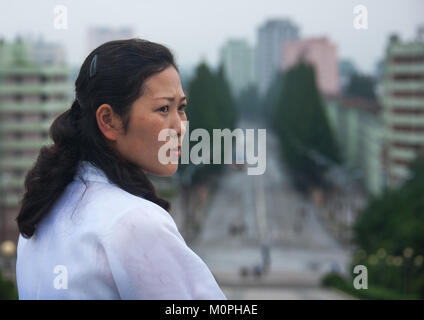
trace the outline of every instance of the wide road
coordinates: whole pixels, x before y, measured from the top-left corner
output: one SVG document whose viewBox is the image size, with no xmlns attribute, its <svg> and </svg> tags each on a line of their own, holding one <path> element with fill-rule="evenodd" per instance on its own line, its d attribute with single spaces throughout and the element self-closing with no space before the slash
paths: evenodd
<svg viewBox="0 0 424 320">
<path fill-rule="evenodd" d="M 290 182 L 286 169 L 281 161 L 278 141 L 271 131 L 267 130 L 266 169 L 264 175 L 248 175 L 246 170 L 233 170 L 229 164 L 207 209 L 206 216 L 200 233 L 189 245 L 208 265 L 229 299 L 341 299 L 350 298 L 341 293 L 320 287 L 320 278 L 328 271 L 336 269 L 346 272 L 349 255 L 348 250 L 342 247 L 327 233 L 311 203 L 294 190 Z M 269 271 L 261 276 L 255 276 L 252 270 L 263 261 L 264 248 L 268 243 L 270 263 Z M 240 129 L 257 128 L 252 122 L 242 121 Z M 230 229 L 238 226 L 239 232 L 231 233 Z M 246 268 L 247 275 L 241 276 L 241 268 Z"/>
</svg>

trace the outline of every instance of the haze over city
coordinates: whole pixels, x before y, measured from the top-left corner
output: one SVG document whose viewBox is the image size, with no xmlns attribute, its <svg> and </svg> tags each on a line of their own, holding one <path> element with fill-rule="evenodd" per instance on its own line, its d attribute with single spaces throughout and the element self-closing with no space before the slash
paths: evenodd
<svg viewBox="0 0 424 320">
<path fill-rule="evenodd" d="M 326 36 L 338 46 L 340 58 L 352 58 L 362 72 L 375 72 L 375 65 L 382 56 L 389 32 L 396 32 L 403 38 L 409 39 L 414 36 L 417 25 L 423 22 L 424 3 L 419 0 L 397 1 L 338 1 L 334 0 L 314 1 L 299 0 L 295 1 L 240 1 L 197 1 L 193 0 L 175 1 L 67 1 L 52 1 L 32 2 L 19 0 L 12 2 L 1 2 L 0 7 L 2 13 L 0 36 L 6 39 L 12 39 L 18 35 L 41 36 L 47 41 L 60 42 L 66 47 L 68 61 L 72 65 L 79 65 L 88 53 L 87 44 L 87 28 L 106 25 L 111 28 L 128 27 L 133 29 L 135 36 L 169 45 L 176 52 L 177 61 L 183 69 L 191 68 L 204 59 L 213 67 L 219 63 L 219 48 L 230 38 L 246 38 L 252 46 L 256 44 L 258 28 L 267 20 L 273 18 L 288 18 L 299 26 L 302 37 L 317 36 Z M 365 5 L 368 10 L 368 30 L 356 30 L 353 26 L 353 8 L 359 4 Z M 68 30 L 56 30 L 53 25 L 55 5 L 65 5 L 68 10 Z"/>
</svg>

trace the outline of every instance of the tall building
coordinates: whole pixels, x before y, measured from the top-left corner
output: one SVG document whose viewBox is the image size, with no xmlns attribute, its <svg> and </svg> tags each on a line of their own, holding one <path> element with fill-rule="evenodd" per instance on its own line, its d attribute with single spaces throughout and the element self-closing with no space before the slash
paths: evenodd
<svg viewBox="0 0 424 320">
<path fill-rule="evenodd" d="M 242 91 L 254 82 L 254 63 L 253 50 L 245 40 L 241 39 L 234 39 L 228 41 L 221 49 L 221 62 L 224 68 L 224 72 L 229 84 L 234 97 L 238 97 Z"/>
<path fill-rule="evenodd" d="M 134 33 L 132 28 L 126 27 L 113 29 L 115 28 L 101 27 L 89 27 L 87 35 L 87 52 L 90 52 L 97 47 L 102 44 L 109 41 L 115 40 L 128 39 L 134 37 Z"/>
<path fill-rule="evenodd" d="M 277 71 L 281 69 L 284 62 L 284 56 L 283 47 L 286 42 L 299 39 L 299 28 L 289 20 L 285 19 L 274 19 L 268 21 L 258 29 L 258 36 L 255 56 L 256 72 L 256 78 L 258 85 L 259 94 L 264 95 L 268 89 Z"/>
<path fill-rule="evenodd" d="M 330 95 L 337 95 L 340 90 L 340 86 L 338 62 L 337 46 L 329 41 L 326 37 L 321 37 L 317 38 L 310 38 L 286 42 L 284 46 L 284 53 L 281 61 L 284 71 L 299 62 L 304 61 L 309 63 L 314 66 L 316 79 L 318 87 L 322 93 Z"/>
<path fill-rule="evenodd" d="M 17 229 L 15 220 L 19 207 L 19 202 L 24 190 L 24 179 L 27 172 L 34 163 L 41 147 L 46 144 L 51 143 L 48 133 L 49 128 L 54 118 L 70 106 L 73 87 L 69 81 L 69 70 L 64 64 L 47 64 L 36 62 L 31 45 L 19 38 L 12 42 L 0 41 L 0 187 L 0 241 L 9 240 L 17 240 Z"/>
<path fill-rule="evenodd" d="M 387 145 L 388 176 L 390 185 L 397 185 L 409 177 L 408 165 L 417 155 L 417 153 L 424 150 L 424 40 L 420 33 L 415 41 L 403 42 L 395 34 L 391 37 L 387 47 L 385 57 L 381 99 L 384 109 L 383 117 L 385 129 L 385 138 Z"/>
<path fill-rule="evenodd" d="M 343 158 L 344 165 L 352 174 L 352 176 L 361 180 L 365 188 L 369 193 L 377 195 L 383 190 L 386 185 L 384 137 L 384 129 L 381 117 L 382 109 L 380 104 L 376 101 L 362 98 L 325 96 L 325 104 L 327 115 L 331 128 L 340 148 L 341 154 Z"/>
</svg>

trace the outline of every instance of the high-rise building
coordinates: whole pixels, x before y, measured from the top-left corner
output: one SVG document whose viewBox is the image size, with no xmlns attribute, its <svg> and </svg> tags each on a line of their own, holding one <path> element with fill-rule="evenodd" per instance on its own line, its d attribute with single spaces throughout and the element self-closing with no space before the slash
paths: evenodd
<svg viewBox="0 0 424 320">
<path fill-rule="evenodd" d="M 254 62 L 253 51 L 247 42 L 242 39 L 231 39 L 221 49 L 221 62 L 223 65 L 225 75 L 229 83 L 233 96 L 238 97 L 242 91 L 254 82 Z"/>
<path fill-rule="evenodd" d="M 418 152 L 424 150 L 424 40 L 418 36 L 416 41 L 402 42 L 398 36 L 392 35 L 388 44 L 385 57 L 381 99 L 384 109 L 383 117 L 385 129 L 385 138 L 387 146 L 387 165 L 389 184 L 393 186 L 399 184 L 409 177 L 408 164 L 416 157 Z"/>
<path fill-rule="evenodd" d="M 371 194 L 377 195 L 383 191 L 386 185 L 385 161 L 384 134 L 383 124 L 381 118 L 381 107 L 377 101 L 357 97 L 325 96 L 325 106 L 330 126 L 338 143 L 343 160 L 344 165 L 351 173 L 352 177 L 357 178 L 361 180 L 365 189 Z"/>
<path fill-rule="evenodd" d="M 265 94 L 278 71 L 281 69 L 284 62 L 284 54 L 283 47 L 286 42 L 299 39 L 299 28 L 289 20 L 285 19 L 272 19 L 274 20 L 269 20 L 259 28 L 255 55 L 256 73 L 256 79 L 258 86 L 259 93 L 263 95 Z"/>
<path fill-rule="evenodd" d="M 87 40 L 87 51 L 88 53 L 100 45 L 106 42 L 114 40 L 128 39 L 134 37 L 134 33 L 132 28 L 126 27 L 113 29 L 115 28 L 101 27 L 91 27 L 88 29 Z"/>
<path fill-rule="evenodd" d="M 24 179 L 27 172 L 34 163 L 41 147 L 52 142 L 48 135 L 49 128 L 54 118 L 70 106 L 71 96 L 73 88 L 69 80 L 69 70 L 64 64 L 48 64 L 36 62 L 30 43 L 18 38 L 13 42 L 0 41 L 0 187 L 0 241 L 9 240 L 17 240 L 17 229 L 15 220 L 19 207 L 19 202 L 24 190 Z"/>
<path fill-rule="evenodd" d="M 329 41 L 326 37 L 321 37 L 317 38 L 310 38 L 286 42 L 284 46 L 284 53 L 281 61 L 284 71 L 301 61 L 307 62 L 313 66 L 315 70 L 315 75 L 318 87 L 322 93 L 330 95 L 338 95 L 340 88 L 339 72 L 337 50 L 337 46 Z"/>
</svg>

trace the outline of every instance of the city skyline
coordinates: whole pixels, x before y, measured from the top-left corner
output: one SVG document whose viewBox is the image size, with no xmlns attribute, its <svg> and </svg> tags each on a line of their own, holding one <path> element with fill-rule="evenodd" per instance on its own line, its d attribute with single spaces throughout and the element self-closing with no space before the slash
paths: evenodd
<svg viewBox="0 0 424 320">
<path fill-rule="evenodd" d="M 237 38 L 246 39 L 251 46 L 256 46 L 258 29 L 265 21 L 276 18 L 289 19 L 299 26 L 301 38 L 319 36 L 326 36 L 338 46 L 340 59 L 352 59 L 362 72 L 374 73 L 377 62 L 383 57 L 390 33 L 395 32 L 403 39 L 408 40 L 412 39 L 418 26 L 424 22 L 420 14 L 424 8 L 424 3 L 416 0 L 404 1 L 387 1 L 383 2 L 367 1 L 346 1 L 342 3 L 332 0 L 316 2 L 298 1 L 268 1 L 264 3 L 254 2 L 246 3 L 241 1 L 204 3 L 188 0 L 177 3 L 167 1 L 159 3 L 126 1 L 124 6 L 120 3 L 94 1 L 87 3 L 79 1 L 63 1 L 59 3 L 52 1 L 34 4 L 17 1 L 11 4 L 0 4 L 0 10 L 5 14 L 0 23 L 1 31 L 0 36 L 8 40 L 14 39 L 17 35 L 38 37 L 42 36 L 44 40 L 58 42 L 64 45 L 69 63 L 74 66 L 80 65 L 87 54 L 87 33 L 90 27 L 133 28 L 135 36 L 168 45 L 176 54 L 177 62 L 182 69 L 191 69 L 204 59 L 215 68 L 219 61 L 219 49 L 228 39 Z M 365 5 L 368 10 L 368 30 L 355 30 L 353 26 L 353 8 L 359 4 Z M 53 10 L 56 5 L 64 5 L 68 10 L 68 30 L 54 30 L 53 23 L 55 15 Z M 396 15 L 386 15 L 387 12 L 396 12 Z M 158 14 L 143 14 L 147 11 Z"/>
</svg>

